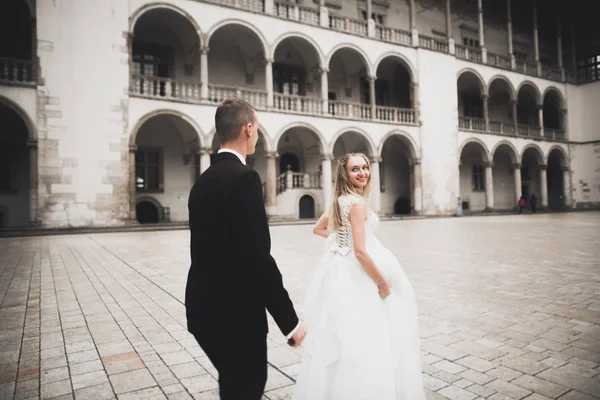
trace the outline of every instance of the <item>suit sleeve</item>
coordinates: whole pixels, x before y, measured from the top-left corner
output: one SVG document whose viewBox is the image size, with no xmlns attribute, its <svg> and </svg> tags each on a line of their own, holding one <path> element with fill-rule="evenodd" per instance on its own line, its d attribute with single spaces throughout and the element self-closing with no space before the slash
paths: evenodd
<svg viewBox="0 0 600 400">
<path fill-rule="evenodd" d="M 275 261 L 270 253 L 271 247 L 271 240 L 262 192 L 262 187 L 259 175 L 253 170 L 249 170 L 242 178 L 237 190 L 233 195 L 233 220 L 240 229 L 235 236 L 239 238 L 241 254 L 246 261 L 245 265 L 250 269 L 249 274 L 254 278 L 254 283 L 258 288 L 262 296 L 267 309 L 274 319 L 282 333 L 287 336 L 297 325 L 299 321 L 287 291 L 283 285 L 282 276 Z"/>
</svg>

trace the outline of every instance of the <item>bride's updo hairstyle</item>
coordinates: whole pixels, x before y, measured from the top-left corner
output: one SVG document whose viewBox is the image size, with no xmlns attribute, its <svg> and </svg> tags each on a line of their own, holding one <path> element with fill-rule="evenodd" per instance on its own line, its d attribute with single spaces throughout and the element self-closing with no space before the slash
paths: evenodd
<svg viewBox="0 0 600 400">
<path fill-rule="evenodd" d="M 371 166 L 367 156 L 362 153 L 348 153 L 338 161 L 335 180 L 333 200 L 330 211 L 329 221 L 334 231 L 344 225 L 338 200 L 340 196 L 349 195 L 361 196 L 367 198 L 370 189 L 371 179 L 371 175 L 370 173 L 362 195 L 358 193 L 349 178 L 347 167 L 349 160 L 353 157 L 362 157 L 369 168 L 369 172 L 371 172 Z"/>
</svg>

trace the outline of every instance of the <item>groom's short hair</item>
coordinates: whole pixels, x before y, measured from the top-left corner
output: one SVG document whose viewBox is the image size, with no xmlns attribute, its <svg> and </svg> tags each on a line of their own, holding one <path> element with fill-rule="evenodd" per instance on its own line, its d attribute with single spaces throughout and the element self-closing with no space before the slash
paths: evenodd
<svg viewBox="0 0 600 400">
<path fill-rule="evenodd" d="M 238 139 L 242 126 L 255 122 L 255 110 L 253 106 L 245 100 L 237 98 L 231 98 L 226 100 L 217 108 L 215 116 L 215 122 L 216 132 L 222 144 Z"/>
</svg>

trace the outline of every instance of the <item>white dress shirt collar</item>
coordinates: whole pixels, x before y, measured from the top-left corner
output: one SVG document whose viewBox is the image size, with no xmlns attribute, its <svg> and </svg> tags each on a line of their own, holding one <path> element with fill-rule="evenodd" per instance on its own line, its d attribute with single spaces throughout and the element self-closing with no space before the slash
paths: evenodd
<svg viewBox="0 0 600 400">
<path fill-rule="evenodd" d="M 232 149 L 224 148 L 222 148 L 218 150 L 218 153 L 222 153 L 225 152 L 233 154 L 237 156 L 242 163 L 242 164 L 246 165 L 246 161 L 242 155 L 236 151 Z"/>
</svg>

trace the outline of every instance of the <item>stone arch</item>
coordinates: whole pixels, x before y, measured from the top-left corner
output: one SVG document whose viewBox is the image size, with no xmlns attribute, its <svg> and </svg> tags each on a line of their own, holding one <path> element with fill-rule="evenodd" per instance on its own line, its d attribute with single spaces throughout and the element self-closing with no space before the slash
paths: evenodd
<svg viewBox="0 0 600 400">
<path fill-rule="evenodd" d="M 297 195 L 295 209 L 296 207 L 296 214 L 300 219 L 301 217 L 301 202 L 303 198 L 308 197 L 312 199 L 313 205 L 313 218 L 316 218 L 318 214 L 319 207 L 320 205 L 318 200 L 312 192 L 308 191 L 302 191 Z"/>
<path fill-rule="evenodd" d="M 492 159 L 489 150 L 487 146 L 483 141 L 478 138 L 470 138 L 465 140 L 459 148 L 458 154 L 459 160 L 465 147 L 471 143 L 475 143 L 481 147 L 483 151 L 484 159 L 485 162 L 492 162 Z"/>
<path fill-rule="evenodd" d="M 345 127 L 336 133 L 333 137 L 329 145 L 328 149 L 330 154 L 333 154 L 335 145 L 338 139 L 346 133 L 352 132 L 356 133 L 364 138 L 369 148 L 367 156 L 371 157 L 375 155 L 377 147 L 372 141 L 369 135 L 362 129 L 355 127 Z"/>
<path fill-rule="evenodd" d="M 312 46 L 316 52 L 320 67 L 325 66 L 324 61 L 322 49 L 314 39 L 303 33 L 296 31 L 288 32 L 278 37 L 275 41 L 271 46 L 269 54 L 270 54 L 270 58 L 274 59 L 276 51 L 278 47 L 284 40 L 295 37 L 304 40 Z"/>
<path fill-rule="evenodd" d="M 471 68 L 465 68 L 461 70 L 460 70 L 457 75 L 457 84 L 460 79 L 462 75 L 469 73 L 474 75 L 477 79 L 479 82 L 480 88 L 482 95 L 487 95 L 487 87 L 483 78 L 480 73 L 475 70 Z"/>
<path fill-rule="evenodd" d="M 570 163 L 568 154 L 566 150 L 561 146 L 557 145 L 553 145 L 549 150 L 545 158 L 547 160 L 548 160 L 551 154 L 555 151 L 559 152 L 561 156 L 561 167 L 568 168 Z"/>
<path fill-rule="evenodd" d="M 340 43 L 333 48 L 329 53 L 326 58 L 326 62 L 325 66 L 328 68 L 335 53 L 340 50 L 345 48 L 348 49 L 353 50 L 362 58 L 364 63 L 367 70 L 368 76 L 375 76 L 375 72 L 373 70 L 373 66 L 368 56 L 364 50 L 357 46 L 353 44 L 349 43 Z"/>
<path fill-rule="evenodd" d="M 381 158 L 383 150 L 385 144 L 388 139 L 395 136 L 399 137 L 407 146 L 410 152 L 411 157 L 413 161 L 421 159 L 420 152 L 417 145 L 411 136 L 405 132 L 400 130 L 394 130 L 389 132 L 383 137 L 377 150 L 377 153 Z"/>
<path fill-rule="evenodd" d="M 163 207 L 161 203 L 154 197 L 150 195 L 142 195 L 140 196 L 135 198 L 136 204 L 138 204 L 142 202 L 148 202 L 153 204 L 157 209 Z"/>
<path fill-rule="evenodd" d="M 205 45 L 201 31 L 200 27 L 195 19 L 186 11 L 181 8 L 171 4 L 167 3 L 157 2 L 159 3 L 152 3 L 144 5 L 140 7 L 131 14 L 129 18 L 129 32 L 133 33 L 136 24 L 141 16 L 148 12 L 152 10 L 159 9 L 165 9 L 170 10 L 179 14 L 190 22 L 196 31 L 198 35 L 200 44 Z"/>
<path fill-rule="evenodd" d="M 273 151 L 273 144 L 272 144 L 269 136 L 263 126 L 259 123 L 258 127 L 259 135 L 262 137 L 265 148 L 266 151 L 269 152 Z M 208 145 L 212 144 L 216 134 L 216 127 L 213 127 L 211 130 L 205 138 L 205 143 Z"/>
<path fill-rule="evenodd" d="M 255 26 L 250 23 L 243 20 L 239 19 L 232 18 L 221 21 L 217 23 L 210 28 L 208 32 L 205 36 L 206 44 L 207 45 L 209 44 L 212 37 L 216 31 L 228 25 L 239 25 L 244 27 L 250 30 L 254 33 L 261 43 L 264 51 L 265 57 L 269 54 L 269 47 L 267 41 L 261 31 L 256 28 Z"/>
<path fill-rule="evenodd" d="M 131 131 L 130 135 L 129 146 L 135 146 L 137 136 L 141 127 L 149 120 L 154 117 L 161 115 L 171 115 L 182 119 L 190 125 L 195 131 L 197 135 L 199 146 L 202 147 L 204 143 L 203 142 L 203 136 L 202 130 L 195 120 L 184 114 L 178 111 L 167 109 L 159 109 L 150 112 L 142 116 L 136 123 Z"/>
<path fill-rule="evenodd" d="M 554 86 L 548 86 L 544 91 L 542 95 L 542 103 L 546 96 L 547 95 L 552 93 L 556 94 L 560 101 L 561 108 L 565 108 L 565 99 L 563 95 L 560 91 L 559 89 Z"/>
<path fill-rule="evenodd" d="M 533 143 L 528 143 L 522 150 L 519 156 L 519 162 L 521 162 L 522 164 L 523 157 L 526 151 L 530 149 L 534 150 L 535 157 L 538 163 L 538 165 L 545 165 L 546 159 L 543 152 L 539 146 L 537 144 Z"/>
<path fill-rule="evenodd" d="M 516 148 L 513 144 L 508 141 L 504 140 L 502 140 L 496 144 L 492 150 L 491 155 L 491 159 L 493 160 L 496 153 L 499 148 L 504 146 L 510 148 L 511 151 L 509 152 L 508 153 L 513 163 L 518 163 L 519 161 L 519 154 Z"/>
<path fill-rule="evenodd" d="M 23 121 L 27 128 L 28 134 L 28 139 L 33 140 L 37 140 L 37 131 L 35 126 L 28 114 L 24 109 L 12 100 L 0 94 L 0 103 L 12 109 Z"/>
<path fill-rule="evenodd" d="M 514 86 L 510 80 L 504 76 L 502 75 L 495 75 L 490 79 L 486 89 L 487 93 L 489 94 L 492 83 L 497 80 L 501 80 L 505 82 L 508 86 L 510 90 L 509 93 L 511 100 L 516 100 L 517 93 L 515 90 Z"/>
<path fill-rule="evenodd" d="M 377 60 L 374 65 L 374 70 L 376 74 L 382 61 L 390 57 L 398 60 L 406 69 L 408 71 L 411 78 L 411 82 L 414 83 L 416 82 L 415 76 L 416 76 L 414 68 L 412 64 L 408 58 L 402 54 L 398 52 L 394 51 L 390 51 L 381 55 Z"/>
<path fill-rule="evenodd" d="M 274 137 L 272 148 L 277 148 L 281 139 L 285 133 L 289 130 L 293 128 L 303 128 L 307 129 L 313 133 L 318 140 L 323 153 L 329 149 L 327 142 L 320 132 L 312 125 L 308 123 L 300 122 L 294 122 L 285 126 L 280 130 L 275 138 Z"/>
<path fill-rule="evenodd" d="M 539 88 L 532 82 L 528 80 L 524 80 L 517 88 L 516 91 L 517 100 L 520 92 L 523 88 L 527 87 L 531 87 L 534 91 L 536 95 L 536 104 L 539 105 L 543 104 L 542 101 L 543 100 Z"/>
</svg>

